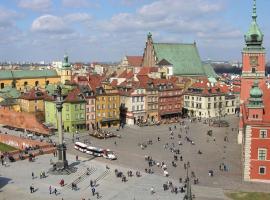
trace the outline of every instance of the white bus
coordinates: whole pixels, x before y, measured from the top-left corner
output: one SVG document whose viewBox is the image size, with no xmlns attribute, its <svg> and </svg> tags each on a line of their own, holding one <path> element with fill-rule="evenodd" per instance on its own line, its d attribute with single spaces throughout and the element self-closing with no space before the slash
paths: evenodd
<svg viewBox="0 0 270 200">
<path fill-rule="evenodd" d="M 91 146 L 88 146 L 86 150 L 86 153 L 94 156 L 99 157 L 103 156 L 104 149 L 99 148 Z"/>
<path fill-rule="evenodd" d="M 74 148 L 82 152 L 86 152 L 87 148 L 87 145 L 83 143 L 79 142 L 75 142 Z"/>
</svg>

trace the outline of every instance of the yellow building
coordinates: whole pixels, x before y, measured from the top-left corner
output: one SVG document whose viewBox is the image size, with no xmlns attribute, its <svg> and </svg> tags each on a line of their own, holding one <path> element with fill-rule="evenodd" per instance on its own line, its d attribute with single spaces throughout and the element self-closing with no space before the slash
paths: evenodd
<svg viewBox="0 0 270 200">
<path fill-rule="evenodd" d="M 120 113 L 119 109 L 120 105 L 120 97 L 118 91 L 113 89 L 108 85 L 104 85 L 104 87 L 102 87 L 96 88 L 96 124 L 98 128 L 101 128 L 115 126 L 119 126 L 120 118 Z"/>
<path fill-rule="evenodd" d="M 44 88 L 49 84 L 56 84 L 60 82 L 61 81 L 61 77 L 57 74 L 56 70 L 1 70 L 0 73 L 0 89 L 2 89 L 8 86 L 12 86 L 10 87 L 15 88 L 18 90 L 22 91 L 26 88 L 30 88 L 38 86 L 39 87 Z"/>
<path fill-rule="evenodd" d="M 34 113 L 40 112 L 44 112 L 44 98 L 47 97 L 47 94 L 44 92 L 38 89 L 37 89 L 34 88 L 29 91 L 21 95 L 20 100 L 19 98 L 19 103 L 21 107 L 21 111 L 23 112 Z"/>
</svg>

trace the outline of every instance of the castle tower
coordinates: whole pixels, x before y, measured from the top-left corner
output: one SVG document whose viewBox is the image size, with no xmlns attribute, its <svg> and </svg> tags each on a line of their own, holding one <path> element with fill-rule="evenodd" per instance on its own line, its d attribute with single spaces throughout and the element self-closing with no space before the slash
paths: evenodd
<svg viewBox="0 0 270 200">
<path fill-rule="evenodd" d="M 263 82 L 265 81 L 265 49 L 262 45 L 264 36 L 257 23 L 256 0 L 254 0 L 253 10 L 252 17 L 252 21 L 250 27 L 248 31 L 245 35 L 245 41 L 246 45 L 243 49 L 242 54 L 242 58 L 243 66 L 242 71 L 241 86 L 240 103 L 243 103 L 248 100 L 249 96 L 249 92 L 252 87 L 253 83 L 256 78 L 258 78 L 259 85 Z"/>
</svg>

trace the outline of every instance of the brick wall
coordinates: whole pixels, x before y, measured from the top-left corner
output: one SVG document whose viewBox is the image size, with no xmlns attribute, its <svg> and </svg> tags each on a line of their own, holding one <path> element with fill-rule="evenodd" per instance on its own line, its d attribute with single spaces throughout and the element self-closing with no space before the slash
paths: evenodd
<svg viewBox="0 0 270 200">
<path fill-rule="evenodd" d="M 28 130 L 42 134 L 47 135 L 50 133 L 48 129 L 42 124 L 41 124 L 33 114 L 21 112 L 16 112 L 7 108 L 0 108 L 0 124 L 4 125 L 8 125 L 14 127 L 20 128 Z"/>
</svg>

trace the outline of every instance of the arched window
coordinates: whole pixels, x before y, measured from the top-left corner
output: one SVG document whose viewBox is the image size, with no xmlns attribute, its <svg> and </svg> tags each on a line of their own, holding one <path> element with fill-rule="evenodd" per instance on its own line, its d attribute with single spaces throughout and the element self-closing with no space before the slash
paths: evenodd
<svg viewBox="0 0 270 200">
<path fill-rule="evenodd" d="M 49 80 L 47 80 L 46 83 L 46 85 L 49 85 Z"/>
<path fill-rule="evenodd" d="M 39 82 L 40 81 L 35 81 L 35 86 L 38 86 Z"/>
<path fill-rule="evenodd" d="M 26 80 L 24 83 L 24 86 L 27 86 L 28 84 L 28 82 Z"/>
<path fill-rule="evenodd" d="M 3 83 L 1 83 L 1 88 L 2 90 L 5 86 L 5 84 Z"/>
</svg>

